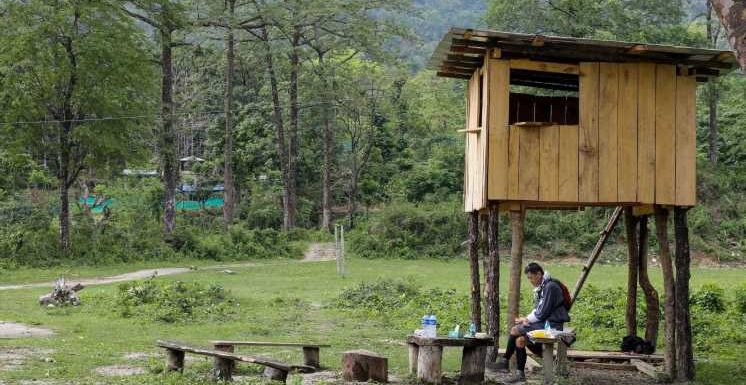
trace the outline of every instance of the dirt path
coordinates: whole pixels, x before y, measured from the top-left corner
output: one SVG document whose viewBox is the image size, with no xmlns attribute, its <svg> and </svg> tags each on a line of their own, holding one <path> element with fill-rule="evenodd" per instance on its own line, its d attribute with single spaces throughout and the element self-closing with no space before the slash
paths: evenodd
<svg viewBox="0 0 746 385">
<path fill-rule="evenodd" d="M 146 269 L 114 276 L 89 278 L 70 281 L 79 282 L 85 286 L 108 284 L 148 278 L 154 275 L 159 276 L 164 276 L 187 273 L 196 270 L 184 267 L 173 267 L 169 268 L 162 268 Z M 329 261 L 335 259 L 333 243 L 312 243 L 304 255 L 304 259 L 299 262 L 312 262 Z M 0 291 L 48 287 L 53 287 L 55 282 L 42 282 L 38 283 L 20 284 L 14 285 L 0 286 Z M 254 262 L 243 262 L 245 263 L 224 264 L 201 267 L 198 270 L 220 270 L 230 268 L 238 268 L 259 265 Z M 287 263 L 296 263 L 296 261 L 284 262 Z"/>
</svg>

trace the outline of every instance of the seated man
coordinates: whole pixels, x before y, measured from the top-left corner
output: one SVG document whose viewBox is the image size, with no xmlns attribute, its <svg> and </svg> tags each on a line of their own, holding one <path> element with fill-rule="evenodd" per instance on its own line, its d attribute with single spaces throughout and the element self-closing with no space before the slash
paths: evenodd
<svg viewBox="0 0 746 385">
<path fill-rule="evenodd" d="M 564 323 L 570 320 L 566 306 L 563 291 L 558 281 L 552 279 L 548 272 L 544 272 L 543 268 L 538 264 L 532 262 L 527 265 L 524 270 L 528 280 L 534 287 L 534 310 L 524 318 L 515 319 L 516 326 L 511 329 L 505 354 L 497 363 L 497 368 L 507 370 L 510 358 L 515 352 L 517 359 L 517 373 L 504 383 L 513 383 L 525 381 L 525 368 L 527 357 L 526 346 L 535 354 L 541 355 L 543 346 L 529 342 L 526 336 L 529 331 L 544 329 L 547 320 L 553 329 L 562 330 Z"/>
</svg>

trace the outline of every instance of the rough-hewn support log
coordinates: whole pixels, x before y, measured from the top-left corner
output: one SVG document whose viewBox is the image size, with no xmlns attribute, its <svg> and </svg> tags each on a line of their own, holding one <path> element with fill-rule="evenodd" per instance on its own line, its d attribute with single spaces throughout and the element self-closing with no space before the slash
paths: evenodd
<svg viewBox="0 0 746 385">
<path fill-rule="evenodd" d="M 498 232 L 499 218 L 498 205 L 493 201 L 489 207 L 489 211 L 487 221 L 487 253 L 484 259 L 484 272 L 485 278 L 484 297 L 485 309 L 487 324 L 486 332 L 490 338 L 494 338 L 495 345 L 487 348 L 487 362 L 495 362 L 498 354 L 499 320 L 499 255 Z"/>
<path fill-rule="evenodd" d="M 214 357 L 213 370 L 213 377 L 219 380 L 226 381 L 232 381 L 232 374 L 235 364 L 233 360 L 231 360 L 219 357 Z M 214 347 L 215 350 L 229 352 L 234 352 L 234 345 L 227 345 L 215 344 Z"/>
<path fill-rule="evenodd" d="M 676 351 L 676 380 L 682 381 L 694 380 L 695 370 L 693 359 L 691 324 L 689 305 L 690 256 L 690 250 L 688 234 L 687 208 L 675 207 L 674 212 L 676 252 L 675 258 L 676 272 Z"/>
<path fill-rule="evenodd" d="M 741 67 L 742 71 L 746 72 L 746 26 L 746 5 L 743 1 L 725 0 L 709 0 L 719 16 L 722 23 L 728 30 L 728 38 L 729 42 L 735 51 L 737 59 Z"/>
<path fill-rule="evenodd" d="M 639 268 L 638 274 L 639 278 L 639 283 L 644 293 L 646 302 L 646 319 L 645 340 L 650 341 L 655 347 L 657 339 L 660 317 L 660 305 L 658 293 L 650 281 L 648 274 L 648 243 L 649 239 L 648 220 L 648 216 L 642 216 L 639 221 L 639 252 L 638 256 Z"/>
<path fill-rule="evenodd" d="M 669 244 L 668 233 L 668 225 L 669 211 L 661 207 L 657 206 L 655 209 L 656 231 L 659 247 L 659 258 L 663 277 L 664 295 L 664 339 L 665 343 L 664 360 L 664 372 L 672 379 L 675 375 L 676 360 L 675 347 L 675 326 L 676 322 L 675 305 L 675 280 Z"/>
<path fill-rule="evenodd" d="M 459 385 L 481 384 L 484 380 L 486 351 L 487 347 L 483 346 L 470 347 L 466 345 L 463 349 L 461 371 L 459 381 Z"/>
<path fill-rule="evenodd" d="M 409 371 L 410 374 L 414 375 L 417 373 L 419 350 L 419 345 L 412 343 L 408 343 Z"/>
<path fill-rule="evenodd" d="M 468 253 L 470 269 L 471 283 L 470 287 L 471 299 L 471 320 L 475 325 L 477 330 L 481 330 L 481 290 L 479 268 L 479 211 L 474 211 L 469 214 L 468 237 Z"/>
<path fill-rule="evenodd" d="M 443 347 L 434 345 L 419 346 L 417 373 L 418 381 L 430 384 L 440 384 L 442 372 L 441 366 L 442 360 L 442 353 Z"/>
<path fill-rule="evenodd" d="M 320 351 L 319 347 L 303 346 L 304 365 L 310 366 L 316 368 L 320 368 Z"/>
<path fill-rule="evenodd" d="M 265 379 L 275 381 L 286 382 L 287 377 L 289 372 L 279 369 L 270 367 L 265 367 L 264 369 L 263 376 Z"/>
<path fill-rule="evenodd" d="M 625 322 L 627 329 L 627 335 L 637 335 L 637 319 L 636 315 L 637 301 L 637 295 L 638 273 L 639 262 L 638 258 L 639 249 L 636 229 L 638 225 L 638 219 L 633 216 L 632 208 L 625 208 L 625 224 L 628 252 L 628 270 L 627 293 L 627 300 L 625 318 Z"/>
<path fill-rule="evenodd" d="M 512 235 L 511 247 L 511 265 L 509 286 L 508 293 L 508 302 L 506 318 L 506 334 L 514 325 L 515 319 L 518 315 L 520 295 L 520 290 L 522 266 L 523 247 L 524 239 L 524 223 L 525 215 L 523 211 L 510 211 Z"/>
<path fill-rule="evenodd" d="M 183 351 L 172 349 L 166 349 L 166 361 L 167 371 L 179 371 L 179 372 L 183 371 L 184 365 L 184 360 L 185 352 Z"/>
</svg>

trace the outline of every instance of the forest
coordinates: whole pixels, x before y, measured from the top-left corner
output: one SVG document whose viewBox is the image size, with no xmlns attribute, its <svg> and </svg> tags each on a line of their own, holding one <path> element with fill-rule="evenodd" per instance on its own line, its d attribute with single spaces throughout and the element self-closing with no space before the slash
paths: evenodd
<svg viewBox="0 0 746 385">
<path fill-rule="evenodd" d="M 349 235 L 349 252 L 364 258 L 463 258 L 467 226 L 462 202 L 463 162 L 464 82 L 436 77 L 426 63 L 443 34 L 452 26 L 486 28 L 505 31 L 728 49 L 728 32 L 708 0 L 411 1 L 407 0 L 213 0 L 61 1 L 28 0 L 0 2 L 0 256 L 0 269 L 182 259 L 234 260 L 252 258 L 299 257 L 308 242 L 330 239 L 335 225 L 343 225 Z M 737 70 L 698 87 L 697 112 L 697 206 L 689 212 L 694 259 L 709 263 L 742 265 L 746 260 L 746 78 Z M 526 238 L 530 253 L 540 258 L 582 257 L 592 248 L 609 212 L 605 209 L 529 213 Z M 612 261 L 625 257 L 621 240 L 603 257 Z"/>
</svg>

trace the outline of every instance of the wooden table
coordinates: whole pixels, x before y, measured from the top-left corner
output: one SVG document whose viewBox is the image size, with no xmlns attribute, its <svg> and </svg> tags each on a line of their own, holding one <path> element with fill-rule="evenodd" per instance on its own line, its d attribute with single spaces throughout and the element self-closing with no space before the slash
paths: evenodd
<svg viewBox="0 0 746 385">
<path fill-rule="evenodd" d="M 494 338 L 449 338 L 445 337 L 427 338 L 412 336 L 408 336 L 407 341 L 409 348 L 409 370 L 412 374 L 416 373 L 418 381 L 431 384 L 440 384 L 442 373 L 442 353 L 443 347 L 463 347 L 461 373 L 459 384 L 465 385 L 472 384 L 479 384 L 484 381 L 485 363 L 487 347 L 494 345 Z"/>
</svg>

